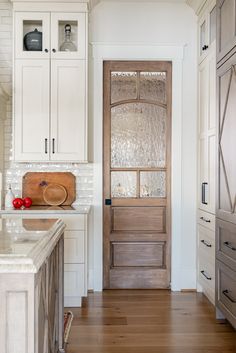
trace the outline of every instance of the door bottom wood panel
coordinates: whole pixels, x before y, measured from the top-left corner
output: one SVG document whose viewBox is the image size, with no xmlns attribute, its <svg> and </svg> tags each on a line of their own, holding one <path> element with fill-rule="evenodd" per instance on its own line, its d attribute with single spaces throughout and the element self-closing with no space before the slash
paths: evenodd
<svg viewBox="0 0 236 353">
<path fill-rule="evenodd" d="M 169 283 L 168 270 L 164 269 L 146 268 L 122 268 L 110 269 L 110 289 L 123 289 L 127 288 L 132 289 L 140 289 L 147 288 L 145 289 L 165 288 L 169 288 Z"/>
</svg>

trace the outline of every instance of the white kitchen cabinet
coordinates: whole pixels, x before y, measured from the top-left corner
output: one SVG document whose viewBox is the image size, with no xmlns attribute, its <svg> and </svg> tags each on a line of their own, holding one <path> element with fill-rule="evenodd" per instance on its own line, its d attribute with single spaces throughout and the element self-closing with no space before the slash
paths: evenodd
<svg viewBox="0 0 236 353">
<path fill-rule="evenodd" d="M 60 162 L 87 162 L 87 25 L 87 14 L 83 6 L 83 12 L 66 12 L 62 3 L 45 4 L 36 2 L 29 2 L 29 9 L 35 9 L 35 11 L 25 11 L 25 4 L 15 6 L 14 19 L 15 36 L 14 41 L 15 54 L 14 65 L 14 145 L 14 160 L 21 162 L 55 161 Z M 26 50 L 24 43 L 24 34 L 35 30 L 42 31 L 42 50 L 38 51 Z M 66 23 L 71 25 L 71 38 L 74 45 L 75 51 L 61 51 L 61 45 L 64 40 L 64 31 Z M 75 8 L 80 4 L 72 4 L 71 9 Z M 22 12 L 20 6 L 24 6 Z"/>
<path fill-rule="evenodd" d="M 199 161 L 198 194 L 198 207 L 206 212 L 215 213 L 215 172 L 216 174 L 215 165 L 215 132 L 216 128 L 215 124 L 216 114 L 216 109 L 215 105 L 216 99 L 216 55 L 213 47 L 212 50 L 200 65 L 199 68 L 199 136 L 198 140 L 199 150 Z"/>
<path fill-rule="evenodd" d="M 215 46 L 216 38 L 216 1 L 214 0 L 212 1 L 206 1 L 205 5 L 202 12 L 199 17 L 198 27 L 199 47 L 199 60 L 200 62 L 204 60 L 208 55 L 209 51 L 211 50 L 212 46 Z"/>
<path fill-rule="evenodd" d="M 86 64 L 85 60 L 51 60 L 51 120 L 51 152 L 50 159 L 53 161 L 59 161 L 63 160 L 68 161 L 84 161 L 87 157 L 86 135 L 87 127 L 85 116 L 87 115 L 86 108 Z"/>
<path fill-rule="evenodd" d="M 86 24 L 86 13 L 56 12 L 24 12 L 26 11 L 20 12 L 16 11 L 14 16 L 15 30 L 15 58 L 20 59 L 31 59 L 35 58 L 40 59 L 44 58 L 45 59 L 51 58 L 56 59 L 86 59 L 87 51 L 86 45 L 87 41 Z M 34 51 L 26 50 L 24 43 L 24 36 L 28 33 L 33 31 L 36 29 L 42 33 L 42 50 L 38 51 Z M 60 47 L 64 40 L 65 34 L 65 24 L 71 24 L 71 38 L 76 50 L 72 52 L 61 51 Z"/>
<path fill-rule="evenodd" d="M 216 188 L 215 184 L 216 172 L 215 162 L 216 162 L 216 65 L 216 20 L 215 1 L 206 1 L 199 18 L 199 61 L 198 98 L 198 207 L 197 226 L 198 236 L 197 259 L 197 274 L 198 290 L 203 292 L 214 305 L 215 302 L 215 198 Z"/>
<path fill-rule="evenodd" d="M 40 59 L 28 60 L 15 60 L 14 98 L 14 139 L 15 159 L 19 161 L 28 161 L 32 160 L 37 161 L 45 161 L 49 160 L 49 137 L 50 99 L 49 91 L 50 85 L 50 61 Z"/>
</svg>

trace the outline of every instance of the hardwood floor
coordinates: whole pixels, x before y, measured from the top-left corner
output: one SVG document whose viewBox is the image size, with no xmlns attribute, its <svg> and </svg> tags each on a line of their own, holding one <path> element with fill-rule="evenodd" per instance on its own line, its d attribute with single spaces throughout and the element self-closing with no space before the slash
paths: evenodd
<svg viewBox="0 0 236 353">
<path fill-rule="evenodd" d="M 109 290 L 102 293 L 89 294 L 83 308 L 72 308 L 74 318 L 66 353 L 193 353 L 236 353 L 236 333 L 227 322 L 215 320 L 214 308 L 202 294 L 192 293 L 175 293 L 165 290 Z"/>
</svg>

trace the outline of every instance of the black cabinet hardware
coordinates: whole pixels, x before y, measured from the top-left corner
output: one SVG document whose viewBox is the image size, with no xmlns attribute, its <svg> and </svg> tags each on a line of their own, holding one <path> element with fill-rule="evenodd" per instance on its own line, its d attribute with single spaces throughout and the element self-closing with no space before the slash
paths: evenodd
<svg viewBox="0 0 236 353">
<path fill-rule="evenodd" d="M 203 204 L 207 205 L 208 203 L 206 201 L 206 186 L 209 184 L 207 182 L 203 182 L 202 185 L 202 202 L 201 200 L 202 204 Z"/>
<path fill-rule="evenodd" d="M 236 303 L 236 299 L 235 301 L 230 295 L 230 290 L 229 292 L 226 288 L 226 290 L 222 291 L 222 294 L 233 303 L 235 304 Z"/>
<path fill-rule="evenodd" d="M 49 153 L 48 152 L 48 140 L 49 139 L 45 138 L 45 154 Z"/>
<path fill-rule="evenodd" d="M 202 243 L 206 246 L 210 248 L 211 247 L 213 246 L 211 244 L 207 242 L 203 239 L 202 241 L 201 239 L 201 243 Z"/>
<path fill-rule="evenodd" d="M 224 241 L 224 245 L 233 251 L 236 251 L 236 248 L 235 247 L 231 245 L 231 242 L 230 244 L 227 240 L 225 243 Z"/>
<path fill-rule="evenodd" d="M 208 45 L 204 45 L 202 48 L 203 51 L 207 50 L 209 47 Z"/>
<path fill-rule="evenodd" d="M 53 138 L 52 141 L 52 153 L 55 154 L 55 138 Z"/>
<path fill-rule="evenodd" d="M 212 221 L 208 219 L 207 219 L 202 216 L 202 217 L 199 218 L 207 223 L 210 223 Z"/>
<path fill-rule="evenodd" d="M 48 53 L 48 49 L 43 50 L 47 53 Z"/>
<path fill-rule="evenodd" d="M 52 52 L 55 53 L 56 51 L 55 47 L 54 49 L 53 47 Z"/>
<path fill-rule="evenodd" d="M 105 199 L 105 205 L 112 205 L 112 200 L 110 199 Z"/>
<path fill-rule="evenodd" d="M 207 275 L 203 269 L 201 272 L 201 274 L 208 280 L 212 280 L 212 278 Z"/>
</svg>

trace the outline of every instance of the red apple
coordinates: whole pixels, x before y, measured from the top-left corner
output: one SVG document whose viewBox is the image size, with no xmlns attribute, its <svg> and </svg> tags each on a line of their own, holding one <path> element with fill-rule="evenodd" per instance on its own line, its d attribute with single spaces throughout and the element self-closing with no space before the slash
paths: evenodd
<svg viewBox="0 0 236 353">
<path fill-rule="evenodd" d="M 30 207 L 32 204 L 32 199 L 29 197 L 27 197 L 23 199 L 23 201 L 25 208 L 30 208 Z"/>
<path fill-rule="evenodd" d="M 24 204 L 23 200 L 20 198 L 15 198 L 12 203 L 13 203 L 14 208 L 18 209 L 22 207 Z"/>
</svg>

